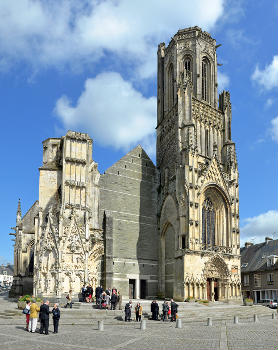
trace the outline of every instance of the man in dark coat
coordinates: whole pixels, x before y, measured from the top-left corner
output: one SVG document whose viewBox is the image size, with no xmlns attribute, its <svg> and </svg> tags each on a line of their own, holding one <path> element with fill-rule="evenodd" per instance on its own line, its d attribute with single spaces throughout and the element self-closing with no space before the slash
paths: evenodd
<svg viewBox="0 0 278 350">
<path fill-rule="evenodd" d="M 175 303 L 173 299 L 171 299 L 171 322 L 176 321 L 176 316 L 178 309 L 178 304 Z"/>
<path fill-rule="evenodd" d="M 96 305 L 100 308 L 101 301 L 101 297 L 103 292 L 103 290 L 101 286 L 99 286 L 95 289 Z"/>
<path fill-rule="evenodd" d="M 44 300 L 44 303 L 41 305 L 40 310 L 40 320 L 41 324 L 40 329 L 40 334 L 43 334 L 43 331 L 45 331 L 45 334 L 48 335 L 49 321 L 49 302 L 48 300 Z"/>
<path fill-rule="evenodd" d="M 163 319 L 163 323 L 166 319 L 167 320 L 169 310 L 169 306 L 167 301 L 165 300 L 163 304 L 162 305 Z"/>
<path fill-rule="evenodd" d="M 159 306 L 156 300 L 155 299 L 153 307 L 154 311 L 154 320 L 158 320 L 159 310 Z"/>
<path fill-rule="evenodd" d="M 81 290 L 82 296 L 82 301 L 85 302 L 86 300 L 86 290 L 87 290 L 85 285 L 84 284 Z"/>
<path fill-rule="evenodd" d="M 111 302 L 111 310 L 115 310 L 118 297 L 117 296 L 116 292 L 112 292 L 114 293 L 112 294 L 110 302 Z"/>
<path fill-rule="evenodd" d="M 52 309 L 53 319 L 54 333 L 58 333 L 58 328 L 60 316 L 60 311 L 58 307 L 59 306 L 56 302 L 54 305 L 53 311 Z"/>
<path fill-rule="evenodd" d="M 131 314 L 132 302 L 130 299 L 129 304 L 128 302 L 125 306 L 125 322 L 129 321 L 130 323 L 131 319 Z"/>
</svg>

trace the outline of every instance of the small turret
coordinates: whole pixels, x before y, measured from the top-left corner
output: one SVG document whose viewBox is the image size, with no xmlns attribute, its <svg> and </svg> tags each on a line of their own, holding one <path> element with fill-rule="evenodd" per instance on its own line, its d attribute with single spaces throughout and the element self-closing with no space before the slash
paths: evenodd
<svg viewBox="0 0 278 350">
<path fill-rule="evenodd" d="M 16 222 L 16 224 L 18 227 L 21 222 L 22 217 L 21 206 L 21 202 L 19 197 L 17 211 Z"/>
</svg>

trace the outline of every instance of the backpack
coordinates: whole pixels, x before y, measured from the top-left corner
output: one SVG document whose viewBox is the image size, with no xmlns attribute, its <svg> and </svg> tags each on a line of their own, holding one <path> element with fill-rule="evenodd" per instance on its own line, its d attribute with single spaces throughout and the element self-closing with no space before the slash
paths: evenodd
<svg viewBox="0 0 278 350">
<path fill-rule="evenodd" d="M 22 312 L 22 313 L 27 315 L 28 314 L 30 313 L 30 310 L 26 308 L 24 308 Z"/>
</svg>

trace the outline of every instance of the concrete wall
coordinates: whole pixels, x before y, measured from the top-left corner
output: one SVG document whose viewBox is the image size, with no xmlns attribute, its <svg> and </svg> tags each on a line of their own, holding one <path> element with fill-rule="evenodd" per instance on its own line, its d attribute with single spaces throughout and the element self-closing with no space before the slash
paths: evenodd
<svg viewBox="0 0 278 350">
<path fill-rule="evenodd" d="M 135 297 L 144 297 L 140 290 L 140 280 L 146 280 L 146 296 L 153 296 L 157 294 L 158 235 L 157 230 L 156 207 L 156 178 L 155 167 L 141 146 L 138 146 L 112 166 L 100 177 L 100 221 L 103 221 L 103 226 L 105 238 L 105 273 L 106 277 L 105 281 L 106 287 L 115 287 L 119 289 L 125 297 L 129 297 L 129 279 L 136 280 L 135 285 Z"/>
</svg>

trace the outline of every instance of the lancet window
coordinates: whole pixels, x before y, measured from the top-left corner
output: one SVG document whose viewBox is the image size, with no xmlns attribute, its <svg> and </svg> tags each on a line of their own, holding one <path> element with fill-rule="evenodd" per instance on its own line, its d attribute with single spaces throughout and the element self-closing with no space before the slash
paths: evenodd
<svg viewBox="0 0 278 350">
<path fill-rule="evenodd" d="M 207 59 L 205 57 L 202 61 L 202 99 L 206 101 L 209 101 L 209 93 L 208 89 L 209 81 L 209 63 Z"/>
<path fill-rule="evenodd" d="M 174 104 L 174 74 L 173 65 L 171 64 L 168 70 L 168 108 L 170 109 Z"/>
<path fill-rule="evenodd" d="M 214 246 L 215 244 L 215 209 L 212 202 L 208 197 L 204 202 L 203 204 L 202 211 L 202 243 L 206 245 L 210 245 Z"/>
</svg>

